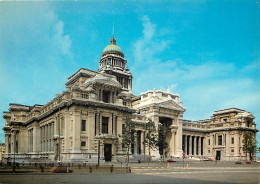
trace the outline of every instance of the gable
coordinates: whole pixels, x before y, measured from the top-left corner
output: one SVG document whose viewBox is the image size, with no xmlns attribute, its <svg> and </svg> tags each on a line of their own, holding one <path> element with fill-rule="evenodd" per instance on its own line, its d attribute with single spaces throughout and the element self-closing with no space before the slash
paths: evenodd
<svg viewBox="0 0 260 184">
<path fill-rule="evenodd" d="M 183 108 L 181 104 L 179 104 L 173 100 L 168 100 L 166 101 L 161 102 L 157 103 L 156 102 L 156 106 L 157 106 L 165 108 L 177 110 L 181 111 L 185 111 L 186 109 L 184 107 Z"/>
</svg>

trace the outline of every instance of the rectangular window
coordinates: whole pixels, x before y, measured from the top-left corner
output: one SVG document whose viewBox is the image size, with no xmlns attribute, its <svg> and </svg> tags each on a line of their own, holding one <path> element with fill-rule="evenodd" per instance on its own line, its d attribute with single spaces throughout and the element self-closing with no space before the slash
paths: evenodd
<svg viewBox="0 0 260 184">
<path fill-rule="evenodd" d="M 122 134 L 125 134 L 125 124 L 122 124 Z"/>
<path fill-rule="evenodd" d="M 86 99 L 88 99 L 88 95 L 83 93 L 81 94 L 81 98 Z"/>
<path fill-rule="evenodd" d="M 107 117 L 102 117 L 102 133 L 108 134 L 108 126 L 109 118 Z"/>
<path fill-rule="evenodd" d="M 222 145 L 222 135 L 221 135 L 219 136 L 218 137 L 218 145 Z"/>
<path fill-rule="evenodd" d="M 231 149 L 232 154 L 234 151 L 234 149 Z"/>
<path fill-rule="evenodd" d="M 110 93 L 109 91 L 103 91 L 103 102 L 108 103 L 109 103 L 109 99 Z"/>
<path fill-rule="evenodd" d="M 231 144 L 234 144 L 234 137 L 232 137 L 231 140 Z"/>
<path fill-rule="evenodd" d="M 208 145 L 210 145 L 210 139 L 208 139 Z"/>
<path fill-rule="evenodd" d="M 81 131 L 86 131 L 86 120 L 82 120 L 81 125 Z"/>
<path fill-rule="evenodd" d="M 85 147 L 86 146 L 86 142 L 84 141 L 81 142 L 81 147 Z"/>
<path fill-rule="evenodd" d="M 210 153 L 210 150 L 208 150 L 208 153 Z"/>
</svg>

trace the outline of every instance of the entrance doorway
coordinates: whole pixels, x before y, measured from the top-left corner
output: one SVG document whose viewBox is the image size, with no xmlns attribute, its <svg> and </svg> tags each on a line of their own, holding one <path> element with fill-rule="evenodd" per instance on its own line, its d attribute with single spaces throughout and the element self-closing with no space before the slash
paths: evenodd
<svg viewBox="0 0 260 184">
<path fill-rule="evenodd" d="M 220 160 L 221 158 L 221 151 L 216 151 L 216 160 Z"/>
<path fill-rule="evenodd" d="M 104 153 L 105 161 L 111 161 L 112 157 L 112 144 L 104 144 Z"/>
</svg>

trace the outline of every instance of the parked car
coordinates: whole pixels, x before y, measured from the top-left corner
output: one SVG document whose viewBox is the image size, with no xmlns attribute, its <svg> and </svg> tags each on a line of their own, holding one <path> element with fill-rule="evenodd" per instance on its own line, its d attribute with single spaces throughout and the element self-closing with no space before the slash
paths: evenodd
<svg viewBox="0 0 260 184">
<path fill-rule="evenodd" d="M 168 162 L 176 162 L 176 160 L 170 159 L 168 160 L 166 161 Z"/>
<path fill-rule="evenodd" d="M 74 172 L 70 169 L 68 168 L 70 167 L 62 166 L 57 166 L 53 167 L 50 171 L 54 173 L 69 173 Z"/>
<path fill-rule="evenodd" d="M 212 161 L 212 158 L 204 158 L 203 161 Z"/>
<path fill-rule="evenodd" d="M 236 161 L 235 164 L 242 164 L 242 162 L 240 161 Z"/>
<path fill-rule="evenodd" d="M 248 164 L 251 164 L 252 161 L 249 160 L 245 162 Z"/>
</svg>

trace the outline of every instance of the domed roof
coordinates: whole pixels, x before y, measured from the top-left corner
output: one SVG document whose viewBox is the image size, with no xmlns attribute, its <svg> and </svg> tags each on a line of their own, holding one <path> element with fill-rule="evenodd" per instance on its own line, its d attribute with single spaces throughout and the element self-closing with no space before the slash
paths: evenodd
<svg viewBox="0 0 260 184">
<path fill-rule="evenodd" d="M 103 52 L 114 51 L 120 52 L 123 53 L 122 49 L 118 46 L 116 44 L 116 39 L 114 38 L 114 34 L 113 36 L 110 40 L 111 44 L 107 46 L 103 49 Z"/>
<path fill-rule="evenodd" d="M 106 46 L 103 51 L 103 52 L 110 51 L 115 51 L 122 52 L 122 49 L 118 46 L 114 44 L 109 44 L 111 45 Z"/>
</svg>

